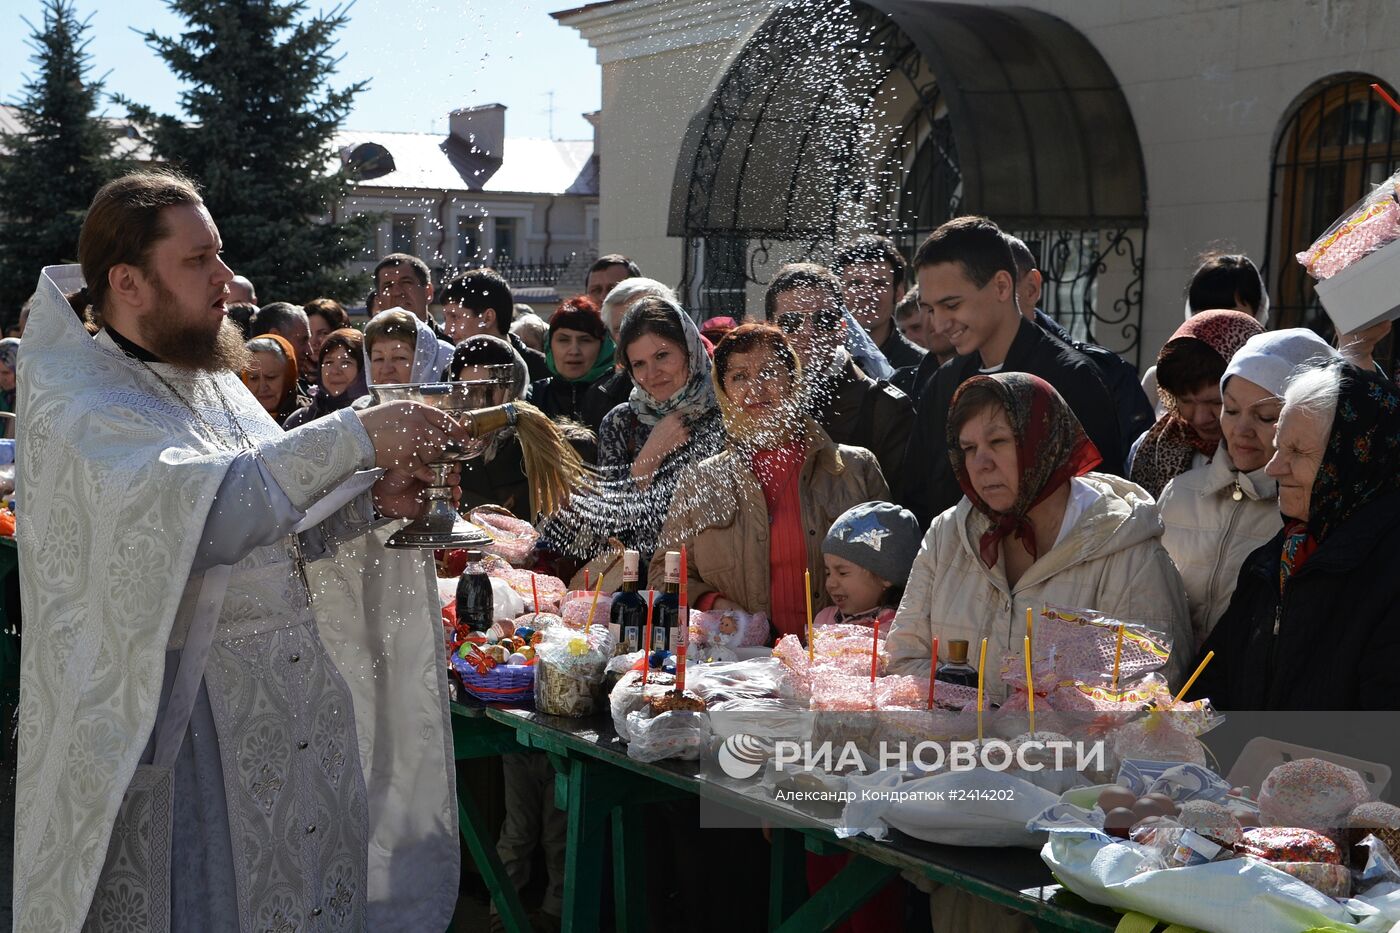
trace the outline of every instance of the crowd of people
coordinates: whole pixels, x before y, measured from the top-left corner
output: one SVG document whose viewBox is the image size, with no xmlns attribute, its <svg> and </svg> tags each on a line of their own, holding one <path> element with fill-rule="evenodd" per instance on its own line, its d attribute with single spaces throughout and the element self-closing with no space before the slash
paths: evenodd
<svg viewBox="0 0 1400 933">
<path fill-rule="evenodd" d="M 332 299 L 260 305 L 251 281 L 232 279 L 228 312 L 247 338 L 243 381 L 262 408 L 288 430 L 367 401 L 370 385 L 472 379 L 485 366 L 511 365 L 516 376 L 498 399 L 529 401 L 556 422 L 600 478 L 555 515 L 533 515 L 521 443 L 506 429 L 461 471 L 461 508 L 496 505 L 540 526 L 539 564 L 564 575 L 618 573 L 621 548 L 637 549 L 656 579 L 664 551 L 685 541 L 691 550 L 689 591 L 699 609 L 732 608 L 768 614 L 774 636 L 803 633 L 805 571 L 814 579 L 813 604 L 842 618 L 871 611 L 835 603 L 822 544 L 841 515 L 858 506 L 921 530 L 906 576 L 886 582 L 903 595 L 891 634 L 897 669 L 926 667 L 932 635 L 992 636 L 993 651 L 1013 649 L 1016 615 L 1027 604 L 1077 605 L 1151 625 L 1171 639 L 1173 676 L 1214 644 L 1220 659 L 1205 682 L 1218 704 L 1297 705 L 1299 682 L 1270 672 L 1314 657 L 1317 622 L 1277 625 L 1261 647 L 1257 619 L 1266 609 L 1286 622 L 1290 600 L 1308 601 L 1306 582 L 1325 587 L 1326 557 L 1295 583 L 1264 592 L 1254 584 L 1262 566 L 1282 561 L 1281 579 L 1336 533 L 1356 560 L 1384 560 L 1384 545 L 1337 521 L 1309 520 L 1314 485 L 1379 510 L 1391 475 L 1389 421 L 1368 421 L 1361 429 L 1369 460 L 1340 449 L 1347 432 L 1334 410 L 1356 396 L 1388 399 L 1393 386 L 1371 355 L 1389 323 L 1329 344 L 1307 328 L 1267 330 L 1268 296 L 1256 266 L 1242 254 L 1208 253 L 1185 287 L 1185 319 L 1142 375 L 1119 355 L 1069 333 L 1040 307 L 1043 279 L 1030 248 L 985 218 L 962 216 L 923 241 L 910 264 L 888 238 L 863 235 L 836 251 L 829 266 L 803 262 L 782 267 L 767 288 L 761 312 L 696 320 L 667 285 L 649 278 L 625 255 L 604 255 L 590 267 L 582 292 L 560 302 L 547 320 L 514 299 L 509 283 L 489 267 L 462 272 L 436 292 L 428 265 L 410 254 L 388 254 L 375 267 L 368 322 L 354 327 L 345 307 Z M 1280 445 L 1290 387 L 1307 377 L 1328 387 L 1298 398 L 1318 427 L 1304 452 Z M 1358 665 L 1388 636 L 1380 613 L 1351 624 Z M 1363 707 L 1392 703 L 1354 669 L 1335 701 Z M 0 410 L 13 410 L 17 339 L 0 340 Z M 1270 662 L 1244 682 L 1220 679 L 1266 646 Z"/>
<path fill-rule="evenodd" d="M 903 595 L 891 634 L 896 670 L 927 668 L 931 637 L 991 637 L 993 665 L 1013 644 L 1025 605 L 1081 606 L 1149 625 L 1171 639 L 1171 680 L 1214 645 L 1219 658 L 1204 686 L 1219 704 L 1297 705 L 1298 681 L 1268 673 L 1286 667 L 1296 638 L 1298 663 L 1315 663 L 1317 621 L 1277 627 L 1261 682 L 1240 696 L 1217 685 L 1235 665 L 1251 666 L 1261 604 L 1287 622 L 1289 600 L 1309 600 L 1304 582 L 1324 587 L 1325 559 L 1268 598 L 1251 584 L 1250 567 L 1318 549 L 1337 531 L 1352 550 L 1357 529 L 1309 522 L 1309 506 L 1318 476 L 1369 505 L 1388 493 L 1388 422 L 1365 424 L 1370 461 L 1343 455 L 1336 399 L 1395 391 L 1370 354 L 1388 325 L 1331 345 L 1308 329 L 1267 330 L 1268 298 L 1256 266 L 1241 254 L 1209 253 L 1185 287 L 1187 316 L 1144 375 L 1115 353 L 1072 335 L 1039 307 L 1043 281 L 1030 249 L 983 218 L 963 216 L 928 236 L 909 264 L 888 238 L 864 235 L 837 251 L 829 267 L 800 262 L 781 268 L 767 288 L 762 313 L 696 321 L 671 290 L 621 255 L 605 255 L 590 268 L 583 292 L 561 302 L 547 321 L 515 303 L 508 283 L 490 268 L 467 271 L 441 289 L 439 323 L 428 266 L 411 255 L 388 255 L 375 270 L 374 315 L 360 335 L 337 303 L 269 304 L 250 317 L 246 383 L 269 414 L 291 428 L 349 405 L 373 384 L 469 378 L 478 366 L 510 364 L 518 376 L 500 398 L 530 401 L 558 423 L 600 479 L 553 516 L 531 515 L 520 443 L 506 432 L 462 470 L 462 506 L 499 505 L 540 526 L 539 563 L 566 576 L 617 573 L 621 548 L 637 549 L 656 580 L 665 550 L 688 543 L 691 597 L 698 609 L 733 608 L 768 614 L 774 636 L 803 633 L 808 572 L 815 608 L 858 617 L 876 607 L 836 603 L 823 543 L 842 514 L 862 505 L 884 535 L 905 524 L 921 529 L 905 574 L 886 583 Z M 1280 440 L 1290 384 L 1326 375 L 1331 394 L 1308 395 L 1314 421 L 1328 426 L 1293 470 Z M 1335 701 L 1368 708 L 1392 703 L 1354 669 Z M 1381 613 L 1352 623 L 1359 664 L 1389 636 Z M 1379 461 L 1370 481 L 1348 480 Z"/>
<path fill-rule="evenodd" d="M 593 479 L 554 514 L 536 514 L 521 440 L 504 427 L 453 475 L 463 511 L 495 505 L 538 527 L 537 567 L 616 590 L 623 549 L 640 552 L 643 580 L 660 581 L 665 552 L 686 544 L 692 607 L 766 614 L 772 635 L 806 638 L 809 604 L 824 621 L 886 625 L 892 673 L 928 674 L 933 639 L 988 640 L 991 670 L 1019 646 L 1025 607 L 1049 605 L 1095 610 L 1155 630 L 1171 648 L 1164 674 L 1173 686 L 1210 650 L 1216 657 L 1194 689 L 1223 709 L 1389 709 L 1398 703 L 1388 687 L 1390 649 L 1400 646 L 1395 560 L 1400 510 L 1400 392 L 1371 355 L 1389 324 L 1330 343 L 1306 328 L 1268 329 L 1268 298 L 1256 266 L 1244 255 L 1208 254 L 1185 287 L 1186 318 L 1142 375 L 1120 356 L 1064 329 L 1040 307 L 1044 282 L 1030 248 L 983 217 L 963 216 L 940 226 L 907 260 L 888 238 L 862 235 L 836 252 L 829 266 L 806 262 L 783 266 L 768 284 L 762 308 L 699 321 L 665 285 L 619 254 L 595 261 L 580 293 L 562 300 L 546 320 L 515 300 L 509 283 L 493 269 L 471 269 L 436 287 L 422 259 L 396 252 L 377 263 L 366 322 L 357 324 L 336 300 L 260 303 L 252 281 L 218 272 L 218 301 L 244 342 L 240 378 L 257 407 L 292 440 L 362 422 L 348 465 L 388 464 L 369 398 L 371 386 L 474 380 L 510 367 L 493 401 L 526 401 L 541 410 L 593 469 Z M 179 350 L 96 310 L 147 301 L 114 272 L 110 281 L 65 296 L 99 343 L 148 369 L 183 402 L 176 387 L 153 367 Z M 24 419 L 27 340 L 0 340 L 0 409 Z M 375 516 L 413 516 L 404 482 L 395 492 L 375 485 Z M 257 541 L 286 535 L 295 522 L 281 519 Z M 275 466 L 258 465 L 254 475 L 283 481 Z M 191 193 L 169 203 L 204 210 Z"/>
</svg>

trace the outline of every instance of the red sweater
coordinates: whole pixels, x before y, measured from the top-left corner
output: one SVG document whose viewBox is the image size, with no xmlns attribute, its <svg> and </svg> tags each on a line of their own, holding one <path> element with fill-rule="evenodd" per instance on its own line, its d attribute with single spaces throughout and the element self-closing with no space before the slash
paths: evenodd
<svg viewBox="0 0 1400 933">
<path fill-rule="evenodd" d="M 807 548 L 802 520 L 799 478 L 805 452 L 803 441 L 799 440 L 774 450 L 756 452 L 751 458 L 751 466 L 763 490 L 770 522 L 770 620 L 778 636 L 794 633 L 805 642 L 806 634 L 806 600 L 804 572 L 808 570 Z"/>
</svg>

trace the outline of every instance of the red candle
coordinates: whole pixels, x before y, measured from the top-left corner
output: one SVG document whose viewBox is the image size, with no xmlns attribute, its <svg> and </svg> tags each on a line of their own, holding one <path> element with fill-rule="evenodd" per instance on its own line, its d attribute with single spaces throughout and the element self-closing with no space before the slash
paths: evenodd
<svg viewBox="0 0 1400 933">
<path fill-rule="evenodd" d="M 590 582 L 590 573 L 586 567 L 584 570 L 584 591 L 586 592 L 592 589 Z"/>
<path fill-rule="evenodd" d="M 532 573 L 531 577 L 532 593 L 535 614 L 538 615 L 540 610 L 536 582 L 536 576 Z M 539 624 L 537 620 L 535 624 Z"/>
<path fill-rule="evenodd" d="M 650 658 L 652 638 L 654 590 L 648 590 L 648 597 L 644 647 L 643 652 L 643 694 L 649 679 Z"/>
<path fill-rule="evenodd" d="M 932 643 L 932 654 L 928 693 L 927 709 L 932 710 L 934 706 L 934 700 L 938 657 L 939 641 L 937 637 L 934 637 Z"/>
<path fill-rule="evenodd" d="M 688 560 L 687 547 L 683 544 L 681 545 L 679 574 L 680 636 L 677 651 L 676 692 L 680 693 L 685 690 L 686 662 L 688 643 L 688 600 L 687 596 Z"/>
</svg>

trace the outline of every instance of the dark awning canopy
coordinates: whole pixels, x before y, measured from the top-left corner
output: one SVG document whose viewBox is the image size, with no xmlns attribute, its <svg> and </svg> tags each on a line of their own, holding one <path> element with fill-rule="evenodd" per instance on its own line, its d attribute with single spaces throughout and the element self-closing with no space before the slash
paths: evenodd
<svg viewBox="0 0 1400 933">
<path fill-rule="evenodd" d="M 918 0 L 867 0 L 851 3 L 845 31 L 832 29 L 830 5 L 797 0 L 777 9 L 738 53 L 705 106 L 692 118 L 677 165 L 668 229 L 671 236 L 735 235 L 804 240 L 844 234 L 840 202 L 858 197 L 870 168 L 856 141 L 877 91 L 897 65 L 897 43 L 872 39 L 891 23 L 928 65 L 947 107 L 963 181 L 962 210 L 987 215 L 1011 229 L 1098 229 L 1145 226 L 1146 198 L 1142 156 L 1132 116 L 1116 79 L 1095 47 L 1070 24 L 1046 13 L 1019 7 L 988 7 Z"/>
</svg>

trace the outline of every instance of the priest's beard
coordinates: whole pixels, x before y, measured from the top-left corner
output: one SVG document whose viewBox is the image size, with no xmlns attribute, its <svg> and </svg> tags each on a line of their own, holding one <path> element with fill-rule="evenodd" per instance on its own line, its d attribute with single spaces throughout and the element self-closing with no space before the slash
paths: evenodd
<svg viewBox="0 0 1400 933">
<path fill-rule="evenodd" d="M 220 320 L 216 329 L 205 323 L 196 324 L 188 321 L 177 299 L 160 278 L 155 277 L 156 307 L 137 322 L 141 344 L 163 362 L 185 369 L 210 372 L 240 371 L 245 367 L 249 357 L 241 330 L 227 316 Z"/>
</svg>

